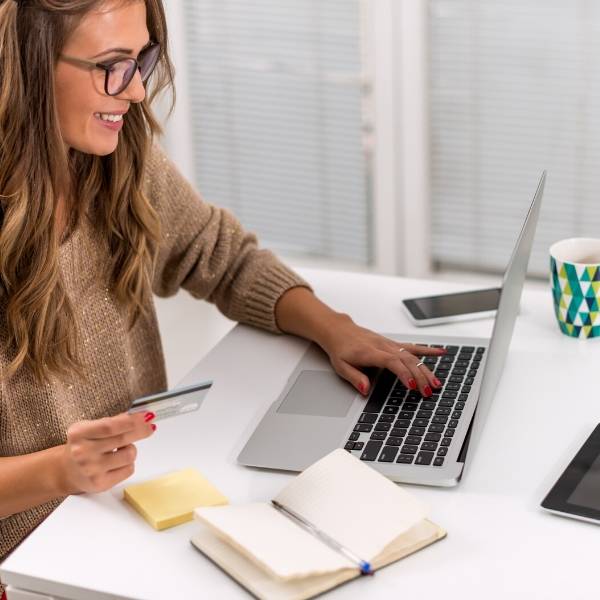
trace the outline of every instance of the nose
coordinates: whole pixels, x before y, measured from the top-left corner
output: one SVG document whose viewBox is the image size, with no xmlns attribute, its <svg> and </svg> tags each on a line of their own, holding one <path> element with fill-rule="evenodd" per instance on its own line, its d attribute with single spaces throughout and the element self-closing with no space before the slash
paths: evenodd
<svg viewBox="0 0 600 600">
<path fill-rule="evenodd" d="M 141 78 L 141 74 L 137 68 L 131 82 L 127 86 L 117 97 L 121 99 L 129 101 L 133 103 L 139 103 L 143 101 L 145 97 L 145 88 Z"/>
</svg>

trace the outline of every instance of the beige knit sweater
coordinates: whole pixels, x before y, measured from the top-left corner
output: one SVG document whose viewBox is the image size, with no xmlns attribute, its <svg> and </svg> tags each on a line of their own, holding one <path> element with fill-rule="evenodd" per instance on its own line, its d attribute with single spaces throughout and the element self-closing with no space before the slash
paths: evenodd
<svg viewBox="0 0 600 600">
<path fill-rule="evenodd" d="M 153 304 L 148 307 L 148 316 L 139 318 L 133 329 L 129 330 L 126 314 L 111 292 L 106 267 L 109 259 L 107 244 L 87 219 L 82 219 L 80 226 L 61 247 L 59 260 L 67 291 L 74 307 L 82 336 L 81 356 L 88 379 L 54 379 L 50 385 L 38 385 L 29 372 L 22 372 L 8 382 L 0 382 L 0 456 L 22 455 L 65 443 L 67 428 L 76 421 L 118 414 L 127 409 L 132 398 L 166 389 L 167 384 L 160 338 Z M 145 179 L 146 193 L 160 216 L 162 237 L 153 284 L 154 294 L 170 297 L 183 287 L 197 298 L 214 302 L 224 314 L 232 319 L 277 332 L 274 311 L 277 300 L 289 288 L 306 285 L 304 281 L 277 260 L 270 252 L 258 249 L 255 236 L 245 232 L 231 213 L 204 202 L 159 148 L 155 148 L 150 158 Z M 58 506 L 60 499 L 0 520 L 0 561 Z M 0 350 L 0 373 L 6 364 L 6 357 Z M 7 335 L 0 322 L 0 342 Z"/>
</svg>

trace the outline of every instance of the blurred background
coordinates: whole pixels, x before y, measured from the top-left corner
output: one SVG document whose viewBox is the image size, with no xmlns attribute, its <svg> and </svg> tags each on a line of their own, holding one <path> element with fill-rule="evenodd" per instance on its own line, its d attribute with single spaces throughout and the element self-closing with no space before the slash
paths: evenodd
<svg viewBox="0 0 600 600">
<path fill-rule="evenodd" d="M 548 180 L 530 268 L 531 282 L 547 280 L 548 247 L 560 238 L 597 235 L 600 230 L 599 173 L 596 165 L 600 152 L 600 42 L 600 3 L 590 0 L 252 0 L 165 0 L 171 41 L 171 54 L 177 70 L 177 106 L 167 123 L 163 146 L 208 201 L 231 209 L 245 226 L 292 265 L 357 270 L 419 278 L 443 278 L 466 282 L 497 283 L 508 259 L 543 168 L 548 170 Z M 179 295 L 176 300 L 158 302 L 171 384 L 181 377 L 215 341 L 232 325 L 210 308 Z M 174 330 L 200 310 L 196 335 L 202 338 L 191 363 L 189 343 Z"/>
</svg>

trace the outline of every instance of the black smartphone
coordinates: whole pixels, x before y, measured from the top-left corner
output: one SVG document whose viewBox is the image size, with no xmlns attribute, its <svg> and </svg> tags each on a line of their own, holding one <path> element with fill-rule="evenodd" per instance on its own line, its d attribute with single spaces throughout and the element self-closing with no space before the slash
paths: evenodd
<svg viewBox="0 0 600 600">
<path fill-rule="evenodd" d="M 412 323 L 418 326 L 433 325 L 457 321 L 476 319 L 495 316 L 499 303 L 501 288 L 491 288 L 479 290 L 405 299 L 402 302 Z"/>
</svg>

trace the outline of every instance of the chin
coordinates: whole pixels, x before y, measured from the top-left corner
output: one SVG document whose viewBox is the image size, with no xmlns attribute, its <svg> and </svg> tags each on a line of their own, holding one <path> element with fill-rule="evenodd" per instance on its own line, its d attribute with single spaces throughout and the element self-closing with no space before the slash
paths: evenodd
<svg viewBox="0 0 600 600">
<path fill-rule="evenodd" d="M 113 142 L 103 141 L 105 142 L 79 143 L 81 144 L 75 143 L 69 144 L 70 147 L 77 150 L 82 153 L 100 156 L 105 156 L 111 154 L 115 151 L 118 144 L 118 137 Z"/>
</svg>

